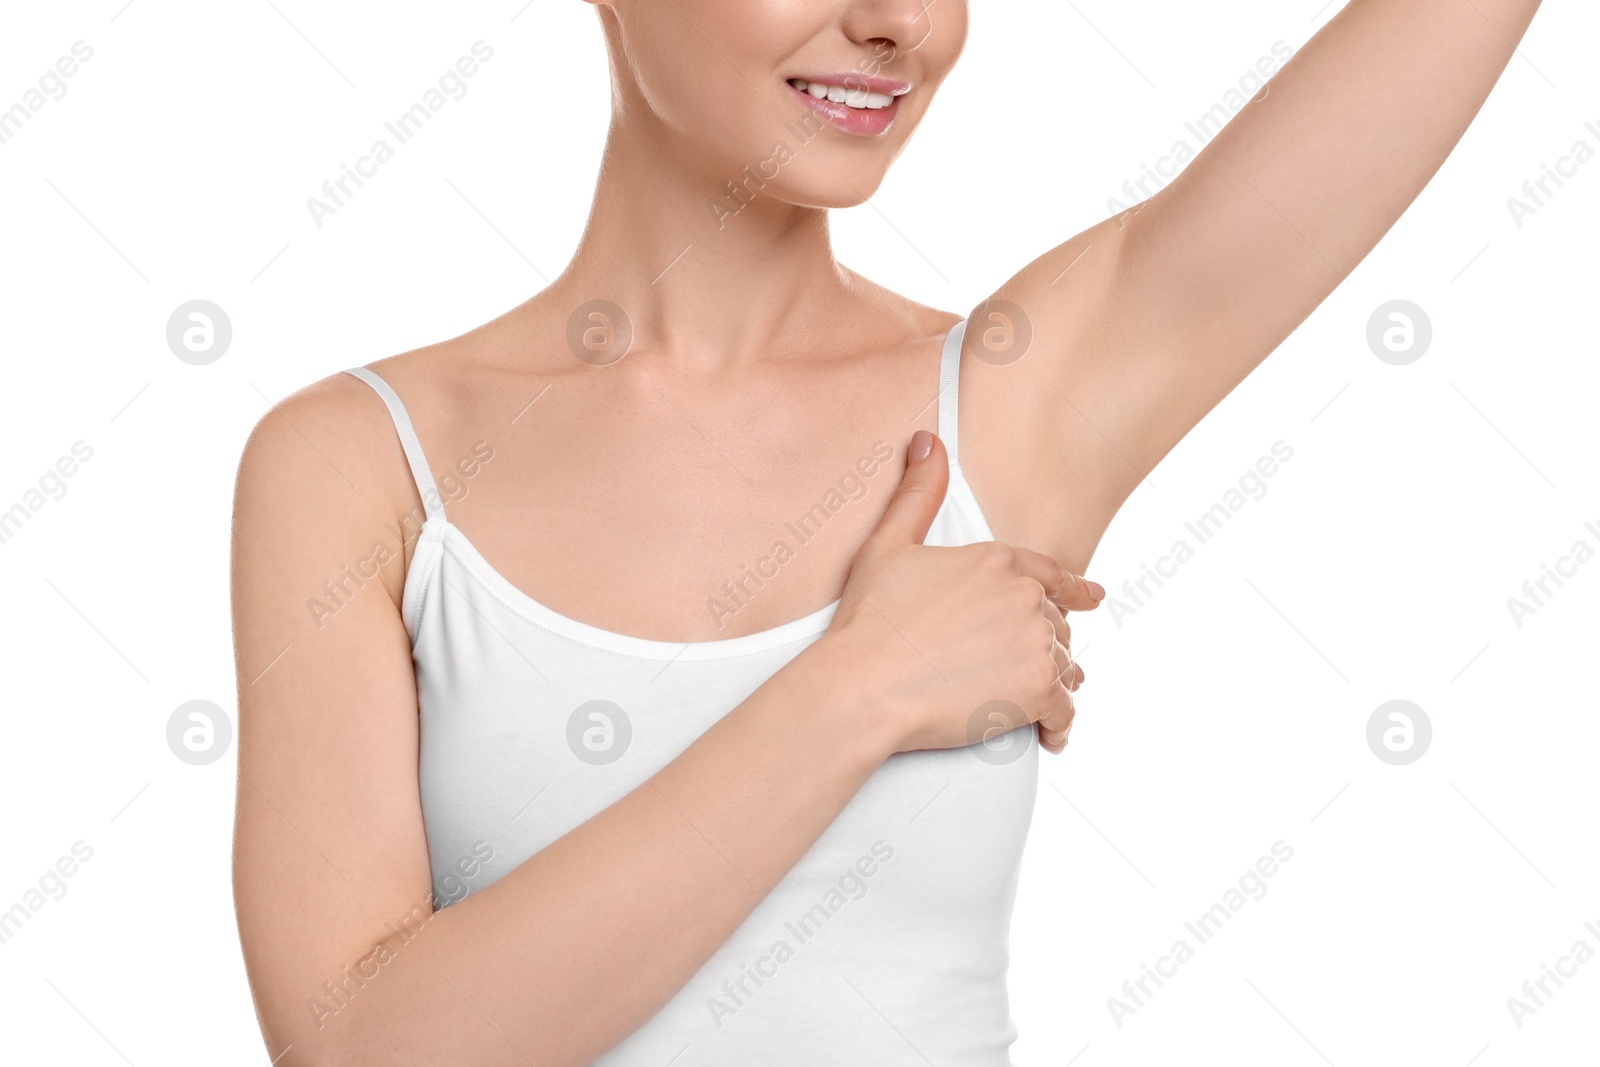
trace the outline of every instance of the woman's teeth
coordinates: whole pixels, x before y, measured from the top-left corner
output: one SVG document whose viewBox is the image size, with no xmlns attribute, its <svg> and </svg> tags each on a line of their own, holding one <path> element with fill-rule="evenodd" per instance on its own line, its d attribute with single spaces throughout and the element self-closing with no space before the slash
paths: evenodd
<svg viewBox="0 0 1600 1067">
<path fill-rule="evenodd" d="M 809 82 L 804 79 L 789 79 L 789 84 L 817 99 L 826 99 L 835 103 L 842 103 L 849 107 L 857 109 L 883 109 L 895 100 L 891 95 L 867 91 L 867 90 L 826 84 L 818 82 Z"/>
</svg>

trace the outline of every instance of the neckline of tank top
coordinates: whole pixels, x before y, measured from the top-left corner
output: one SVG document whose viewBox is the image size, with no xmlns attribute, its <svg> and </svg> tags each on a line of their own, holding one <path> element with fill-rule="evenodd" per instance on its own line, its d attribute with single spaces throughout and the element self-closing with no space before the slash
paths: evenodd
<svg viewBox="0 0 1600 1067">
<path fill-rule="evenodd" d="M 655 660 L 711 660 L 763 653 L 825 632 L 841 602 L 839 597 L 812 612 L 765 629 L 726 638 L 684 642 L 646 638 L 601 627 L 558 612 L 520 588 L 485 558 L 463 529 L 450 522 L 443 510 L 425 520 L 418 532 L 417 547 L 436 537 L 441 551 L 453 553 L 483 589 L 514 614 L 555 635 L 591 649 L 636 658 Z M 943 425 L 945 410 L 958 415 L 959 354 L 954 358 L 947 383 L 942 349 L 965 333 L 966 318 L 951 326 L 941 346 L 941 360 L 938 431 L 953 454 L 957 438 L 952 428 Z M 991 528 L 966 479 L 957 454 L 951 455 L 947 493 L 933 521 L 942 516 L 955 498 L 985 538 L 992 539 Z M 426 554 L 415 550 L 406 570 L 402 601 L 403 617 L 416 624 L 414 598 L 420 594 L 418 567 Z M 944 401 L 944 388 L 952 391 L 948 406 Z M 413 632 L 413 645 L 419 635 Z"/>
<path fill-rule="evenodd" d="M 485 558 L 463 529 L 449 522 L 443 514 L 424 521 L 418 536 L 418 546 L 437 538 L 440 550 L 454 555 L 483 590 L 514 614 L 555 635 L 595 650 L 649 660 L 708 660 L 763 653 L 825 632 L 842 600 L 838 598 L 809 613 L 768 628 L 731 637 L 686 642 L 640 637 L 588 623 L 558 611 L 521 589 Z M 964 510 L 980 531 L 987 531 L 987 523 L 960 468 L 952 464 L 949 488 L 934 521 L 954 504 Z M 421 610 L 411 604 L 426 553 L 414 552 L 405 577 L 405 606 L 411 610 Z"/>
</svg>

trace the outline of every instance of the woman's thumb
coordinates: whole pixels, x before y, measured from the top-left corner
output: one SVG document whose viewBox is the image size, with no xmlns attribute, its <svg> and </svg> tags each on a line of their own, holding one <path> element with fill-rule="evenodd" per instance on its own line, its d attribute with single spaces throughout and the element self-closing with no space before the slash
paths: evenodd
<svg viewBox="0 0 1600 1067">
<path fill-rule="evenodd" d="M 944 446 L 937 436 L 925 430 L 918 430 L 912 437 L 901 482 L 873 533 L 868 539 L 869 544 L 882 548 L 922 543 L 943 501 L 948 485 L 949 469 Z"/>
</svg>

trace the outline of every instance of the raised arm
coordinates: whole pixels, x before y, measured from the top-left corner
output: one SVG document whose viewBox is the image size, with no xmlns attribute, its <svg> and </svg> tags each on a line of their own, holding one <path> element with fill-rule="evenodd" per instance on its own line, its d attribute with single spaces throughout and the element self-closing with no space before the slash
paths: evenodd
<svg viewBox="0 0 1600 1067">
<path fill-rule="evenodd" d="M 417 696 L 408 640 L 399 614 L 402 568 L 398 556 L 317 630 L 304 604 L 343 563 L 369 556 L 386 523 L 413 505 L 376 488 L 400 483 L 403 460 L 381 408 L 363 385 L 342 374 L 283 402 L 257 425 L 241 463 L 236 496 L 233 588 L 240 710 L 239 784 L 234 861 L 235 897 L 244 957 L 269 1057 L 281 1067 L 365 1064 L 583 1065 L 641 1025 L 690 979 L 818 837 L 886 756 L 901 749 L 962 746 L 972 709 L 999 694 L 1030 710 L 1056 739 L 1070 722 L 1071 704 L 1039 639 L 1041 585 L 1074 609 L 1093 607 L 1085 585 L 1029 554 L 1008 555 L 992 545 L 932 549 L 920 545 L 944 492 L 943 447 L 913 466 L 858 565 L 831 628 L 648 781 L 488 886 L 435 913 L 418 788 Z"/>
<path fill-rule="evenodd" d="M 1362 260 L 1433 177 L 1480 108 L 1539 7 L 1539 0 L 1350 0 L 1171 182 L 1152 197 L 1043 255 L 997 291 L 1028 315 L 1035 335 L 1033 350 L 1014 367 L 975 367 L 980 403 L 992 414 L 976 442 L 977 485 L 995 484 L 997 493 L 1019 492 L 1017 479 L 1065 480 L 1109 522 L 1112 512 L 1156 462 L 1293 331 Z M 1084 486 L 1058 457 L 1043 457 L 1044 471 L 1024 463 L 1008 476 L 1005 459 L 1037 453 L 1040 442 L 1074 450 L 1074 464 L 1093 458 L 1111 482 Z"/>
</svg>

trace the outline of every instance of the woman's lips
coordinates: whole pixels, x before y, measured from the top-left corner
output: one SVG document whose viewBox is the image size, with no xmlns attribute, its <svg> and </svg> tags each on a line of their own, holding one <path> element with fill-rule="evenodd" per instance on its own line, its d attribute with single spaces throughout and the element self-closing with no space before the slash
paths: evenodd
<svg viewBox="0 0 1600 1067">
<path fill-rule="evenodd" d="M 790 79 L 785 85 L 815 112 L 844 132 L 867 137 L 880 135 L 889 128 L 898 112 L 899 97 L 909 91 L 910 86 L 892 80 L 860 75 L 840 75 L 831 79 Z M 853 107 L 845 101 L 816 96 L 811 89 L 813 85 L 826 86 L 832 96 L 844 95 L 846 101 L 876 105 Z"/>
</svg>

